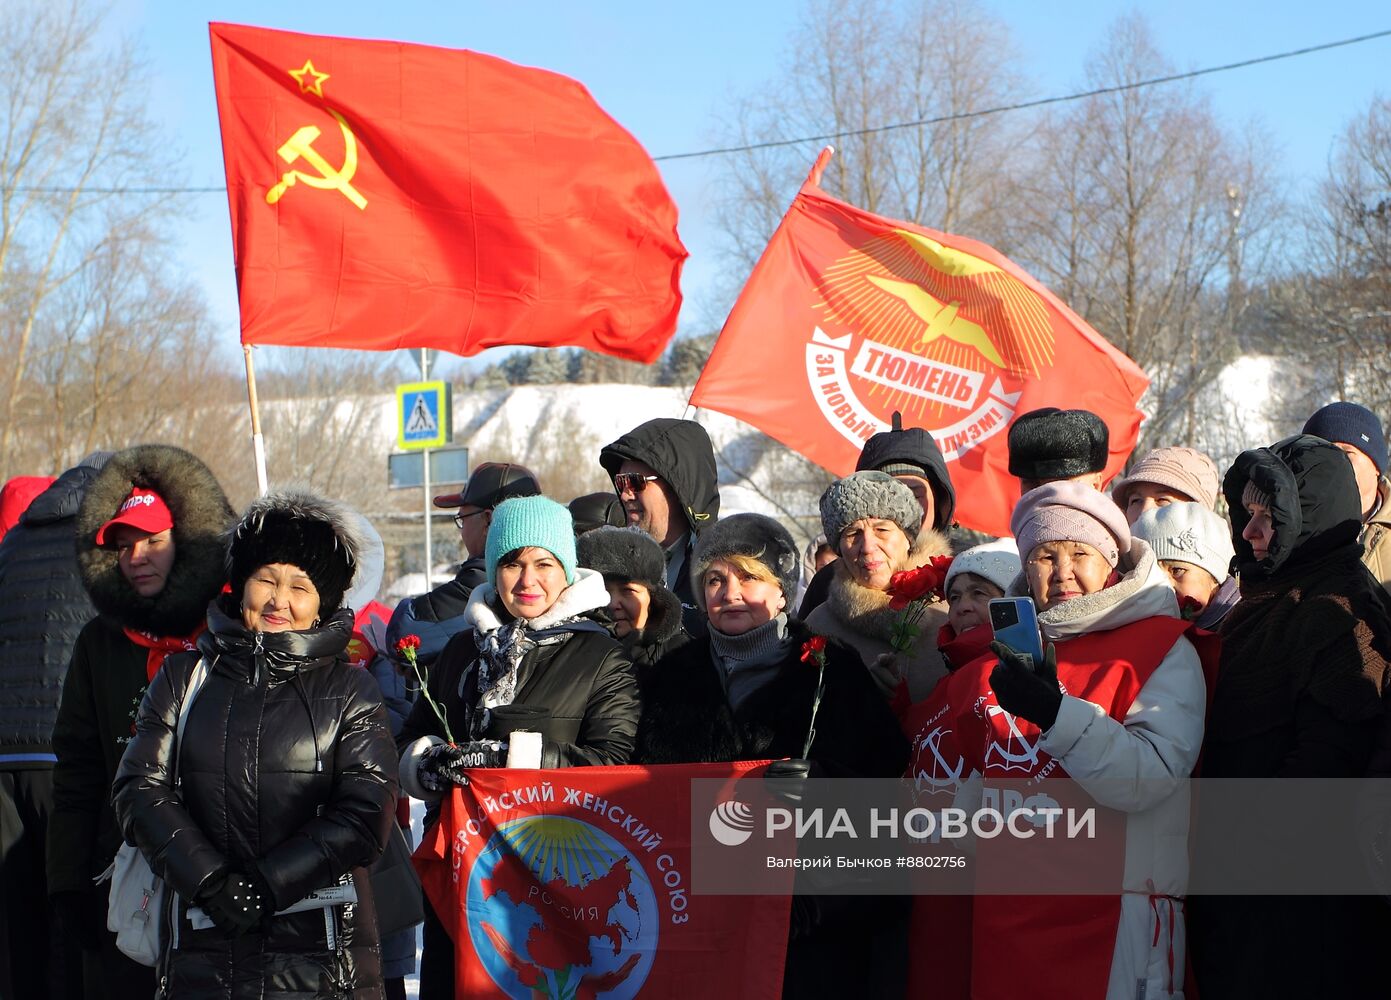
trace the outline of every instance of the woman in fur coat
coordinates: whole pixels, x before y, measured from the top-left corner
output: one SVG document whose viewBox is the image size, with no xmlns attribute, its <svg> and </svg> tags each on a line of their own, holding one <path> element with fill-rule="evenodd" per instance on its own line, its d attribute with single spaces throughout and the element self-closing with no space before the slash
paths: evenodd
<svg viewBox="0 0 1391 1000">
<path fill-rule="evenodd" d="M 144 445 L 116 453 L 90 485 L 77 515 L 77 558 L 84 585 L 98 613 L 79 634 L 68 670 L 54 730 L 54 807 L 47 844 L 48 892 L 68 934 L 81 943 L 87 997 L 148 999 L 156 988 L 152 971 L 131 961 L 115 947 L 115 935 L 106 929 L 107 891 L 92 882 L 113 860 L 122 839 L 110 804 L 110 788 L 122 755 L 134 735 L 138 708 L 147 688 L 168 653 L 192 648 L 204 625 L 208 604 L 225 584 L 225 535 L 235 518 L 222 489 L 204 463 L 187 451 L 164 445 Z"/>
<path fill-rule="evenodd" d="M 832 483 L 821 497 L 820 506 L 824 534 L 839 553 L 827 600 L 808 615 L 807 624 L 815 633 L 836 639 L 855 650 L 886 697 L 892 696 L 905 677 L 911 702 L 924 700 L 948 670 L 935 642 L 947 616 L 945 603 L 937 602 L 928 607 L 913 648 L 896 657 L 889 638 L 901 613 L 890 608 L 889 582 L 895 574 L 927 564 L 933 557 L 951 554 L 946 537 L 936 531 L 919 531 L 925 514 L 909 488 L 884 472 L 862 471 Z"/>
</svg>

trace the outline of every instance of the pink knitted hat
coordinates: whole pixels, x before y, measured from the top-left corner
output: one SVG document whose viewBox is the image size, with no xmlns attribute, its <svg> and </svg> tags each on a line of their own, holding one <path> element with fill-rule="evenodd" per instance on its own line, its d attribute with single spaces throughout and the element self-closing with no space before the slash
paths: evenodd
<svg viewBox="0 0 1391 1000">
<path fill-rule="evenodd" d="M 1011 517 L 1011 532 L 1015 536 L 1021 559 L 1025 561 L 1039 544 L 1052 541 L 1075 541 L 1085 543 L 1097 549 L 1114 568 L 1121 554 L 1130 550 L 1132 537 L 1123 513 L 1109 497 L 1085 484 L 1072 481 L 1059 481 L 1046 484 L 1024 494 L 1020 499 Z"/>
<path fill-rule="evenodd" d="M 1204 453 L 1185 447 L 1162 447 L 1150 451 L 1139 459 L 1124 478 L 1112 486 L 1112 497 L 1123 510 L 1129 502 L 1129 489 L 1133 484 L 1142 482 L 1151 483 L 1168 488 L 1211 510 L 1215 509 L 1220 488 L 1220 476 L 1212 460 Z"/>
</svg>

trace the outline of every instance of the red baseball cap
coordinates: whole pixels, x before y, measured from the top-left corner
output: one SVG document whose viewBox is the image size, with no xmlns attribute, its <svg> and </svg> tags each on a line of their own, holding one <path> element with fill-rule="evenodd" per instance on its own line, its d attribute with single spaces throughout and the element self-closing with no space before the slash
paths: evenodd
<svg viewBox="0 0 1391 1000">
<path fill-rule="evenodd" d="M 96 533 L 95 541 L 98 546 L 104 545 L 108 530 L 117 525 L 129 525 L 139 530 L 152 534 L 173 528 L 173 518 L 168 506 L 158 494 L 151 490 L 135 487 L 122 504 L 116 516 L 102 525 Z"/>
</svg>

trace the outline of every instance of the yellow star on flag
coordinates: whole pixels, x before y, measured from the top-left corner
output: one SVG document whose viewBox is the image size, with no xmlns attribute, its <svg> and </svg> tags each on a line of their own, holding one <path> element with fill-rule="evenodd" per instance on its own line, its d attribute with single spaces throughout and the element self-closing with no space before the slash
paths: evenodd
<svg viewBox="0 0 1391 1000">
<path fill-rule="evenodd" d="M 302 68 L 288 70 L 289 75 L 293 77 L 299 85 L 302 93 L 311 93 L 322 98 L 322 83 L 329 78 L 330 74 L 320 72 L 315 69 L 311 60 L 307 59 Z M 306 82 L 306 77 L 312 78 Z"/>
</svg>

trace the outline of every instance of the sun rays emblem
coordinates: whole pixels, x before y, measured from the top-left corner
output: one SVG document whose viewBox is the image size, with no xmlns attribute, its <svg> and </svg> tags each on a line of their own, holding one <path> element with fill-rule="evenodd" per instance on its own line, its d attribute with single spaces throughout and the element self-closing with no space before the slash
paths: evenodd
<svg viewBox="0 0 1391 1000">
<path fill-rule="evenodd" d="M 1034 291 L 994 264 L 920 234 L 897 228 L 860 246 L 828 269 L 820 284 L 823 300 L 818 306 L 829 328 L 853 331 L 888 350 L 854 372 L 874 383 L 867 394 L 878 405 L 930 422 L 971 404 L 975 394 L 916 392 L 913 384 L 895 376 L 898 360 L 909 366 L 914 358 L 944 366 L 965 384 L 976 385 L 1000 375 L 1014 381 L 1039 377 L 1054 361 L 1054 334 L 1045 306 Z"/>
</svg>

